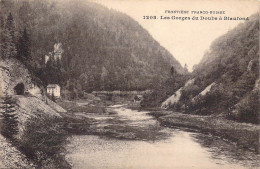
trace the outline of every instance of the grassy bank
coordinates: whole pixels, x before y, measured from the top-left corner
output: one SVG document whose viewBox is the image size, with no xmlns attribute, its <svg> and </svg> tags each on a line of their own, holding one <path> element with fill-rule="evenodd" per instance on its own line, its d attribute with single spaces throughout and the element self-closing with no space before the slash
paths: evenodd
<svg viewBox="0 0 260 169">
<path fill-rule="evenodd" d="M 31 160 L 33 161 L 38 168 L 62 168 L 64 169 L 71 168 L 70 164 L 65 160 L 65 149 L 64 147 L 67 142 L 67 138 L 69 137 L 69 133 L 64 130 L 64 123 L 62 118 L 56 117 L 50 117 L 43 114 L 38 114 L 27 121 L 25 127 L 24 132 L 20 139 L 18 139 L 16 143 L 18 148 L 24 154 Z"/>
<path fill-rule="evenodd" d="M 194 130 L 198 130 L 205 133 L 209 133 L 220 137 L 224 139 L 227 139 L 237 144 L 237 146 L 249 149 L 258 153 L 260 149 L 259 144 L 259 138 L 260 126 L 251 124 L 241 123 L 225 119 L 224 117 L 216 116 L 210 115 L 212 116 L 202 116 L 186 114 L 179 113 L 175 112 L 163 111 L 155 111 L 150 114 L 156 117 L 160 121 L 163 126 L 172 127 L 181 127 Z"/>
<path fill-rule="evenodd" d="M 7 144 L 8 143 L 4 143 L 2 135 L 2 142 L 0 138 L 0 143 L 6 144 L 3 148 L 7 151 L 3 154 L 13 157 L 15 161 L 14 163 L 10 161 L 8 163 L 8 167 L 15 168 L 34 168 L 44 169 L 48 168 L 53 169 L 69 169 L 71 168 L 70 164 L 66 161 L 65 156 L 66 151 L 64 147 L 68 140 L 69 134 L 64 128 L 64 123 L 62 119 L 58 117 L 51 117 L 44 114 L 36 114 L 35 116 L 30 118 L 25 124 L 23 131 L 20 137 L 5 138 L 9 144 L 7 148 Z M 4 157 L 6 162 L 6 159 L 10 159 L 10 157 Z M 24 158 L 22 162 L 21 158 Z M 28 162 L 32 163 L 28 165 Z M 26 167 L 23 165 L 27 165 Z M 16 167 L 10 167 L 15 166 Z"/>
</svg>

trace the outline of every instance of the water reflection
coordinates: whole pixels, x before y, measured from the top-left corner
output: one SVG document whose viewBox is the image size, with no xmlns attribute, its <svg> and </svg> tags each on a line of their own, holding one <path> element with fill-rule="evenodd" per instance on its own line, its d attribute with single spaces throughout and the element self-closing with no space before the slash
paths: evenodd
<svg viewBox="0 0 260 169">
<path fill-rule="evenodd" d="M 220 138 L 209 135 L 201 134 L 197 133 L 193 133 L 192 136 L 193 140 L 197 142 L 204 147 L 211 153 L 212 158 L 217 159 L 222 159 L 230 162 L 231 163 L 239 163 L 242 165 L 247 166 L 251 166 L 248 168 L 258 168 L 259 166 L 260 157 L 259 154 L 253 152 L 247 149 L 239 148 L 241 147 L 236 146 L 236 144 L 231 142 L 227 140 L 220 139 Z"/>
<path fill-rule="evenodd" d="M 148 116 L 146 112 L 141 112 L 124 108 L 119 106 L 111 107 L 115 113 L 101 114 L 84 114 L 89 118 L 96 120 L 90 127 L 98 136 L 89 135 L 81 136 L 75 136 L 71 138 L 71 142 L 67 148 L 70 153 L 67 156 L 68 160 L 73 164 L 73 168 L 108 168 L 125 169 L 129 168 L 133 169 L 146 168 L 197 168 L 201 169 L 208 168 L 255 168 L 259 167 L 258 162 L 258 156 L 251 151 L 238 149 L 236 145 L 218 138 L 200 133 L 189 132 L 178 129 L 173 129 L 162 127 L 152 116 Z"/>
</svg>

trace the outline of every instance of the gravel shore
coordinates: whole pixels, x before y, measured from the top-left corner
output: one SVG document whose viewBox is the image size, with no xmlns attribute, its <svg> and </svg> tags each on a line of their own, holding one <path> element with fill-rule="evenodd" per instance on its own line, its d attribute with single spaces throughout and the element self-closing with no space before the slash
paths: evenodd
<svg viewBox="0 0 260 169">
<path fill-rule="evenodd" d="M 237 144 L 237 146 L 249 149 L 258 153 L 259 153 L 260 149 L 259 139 L 260 127 L 259 125 L 250 124 L 246 123 L 241 123 L 225 119 L 224 117 L 216 116 L 203 116 L 187 114 L 180 113 L 176 112 L 162 111 L 157 111 L 150 113 L 150 114 L 156 117 L 160 121 L 161 125 L 169 127 L 181 127 L 186 128 L 190 130 L 197 130 L 205 133 L 209 133 L 220 137 L 224 139 L 227 139 Z"/>
</svg>

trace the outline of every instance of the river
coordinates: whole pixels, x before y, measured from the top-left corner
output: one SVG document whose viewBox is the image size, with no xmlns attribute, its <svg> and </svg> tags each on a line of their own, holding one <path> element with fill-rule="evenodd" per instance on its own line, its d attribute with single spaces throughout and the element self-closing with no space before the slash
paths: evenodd
<svg viewBox="0 0 260 169">
<path fill-rule="evenodd" d="M 90 127 L 99 134 L 93 135 L 75 135 L 69 139 L 70 143 L 66 146 L 68 151 L 66 158 L 71 163 L 73 168 L 78 169 L 169 169 L 175 168 L 178 169 L 189 169 L 187 168 L 207 169 L 222 168 L 220 169 L 259 168 L 258 162 L 259 156 L 256 154 L 247 150 L 237 148 L 235 144 L 210 135 L 203 134 L 198 132 L 192 132 L 179 129 L 174 129 L 160 126 L 159 122 L 151 116 L 147 115 L 148 112 L 128 109 L 121 105 L 116 105 L 108 108 L 108 112 L 115 112 L 113 113 L 98 114 L 88 113 L 84 114 L 95 121 Z"/>
</svg>

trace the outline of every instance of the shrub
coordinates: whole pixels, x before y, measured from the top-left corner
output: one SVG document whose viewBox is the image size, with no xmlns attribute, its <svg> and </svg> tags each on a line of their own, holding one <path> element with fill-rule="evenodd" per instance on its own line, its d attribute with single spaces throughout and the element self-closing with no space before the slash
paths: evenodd
<svg viewBox="0 0 260 169">
<path fill-rule="evenodd" d="M 259 97 L 258 93 L 251 93 L 246 99 L 244 103 L 238 106 L 237 111 L 238 109 L 238 114 L 237 119 L 238 121 L 252 123 L 259 124 Z"/>
<path fill-rule="evenodd" d="M 21 139 L 20 145 L 20 149 L 26 154 L 28 158 L 32 159 L 40 168 L 70 168 L 69 164 L 66 161 L 64 156 L 65 150 L 64 145 L 67 141 L 68 134 L 63 128 L 63 124 L 60 118 L 54 117 L 50 117 L 41 115 L 37 115 L 37 116 L 30 119 L 27 123 L 25 127 L 24 133 Z"/>
</svg>

